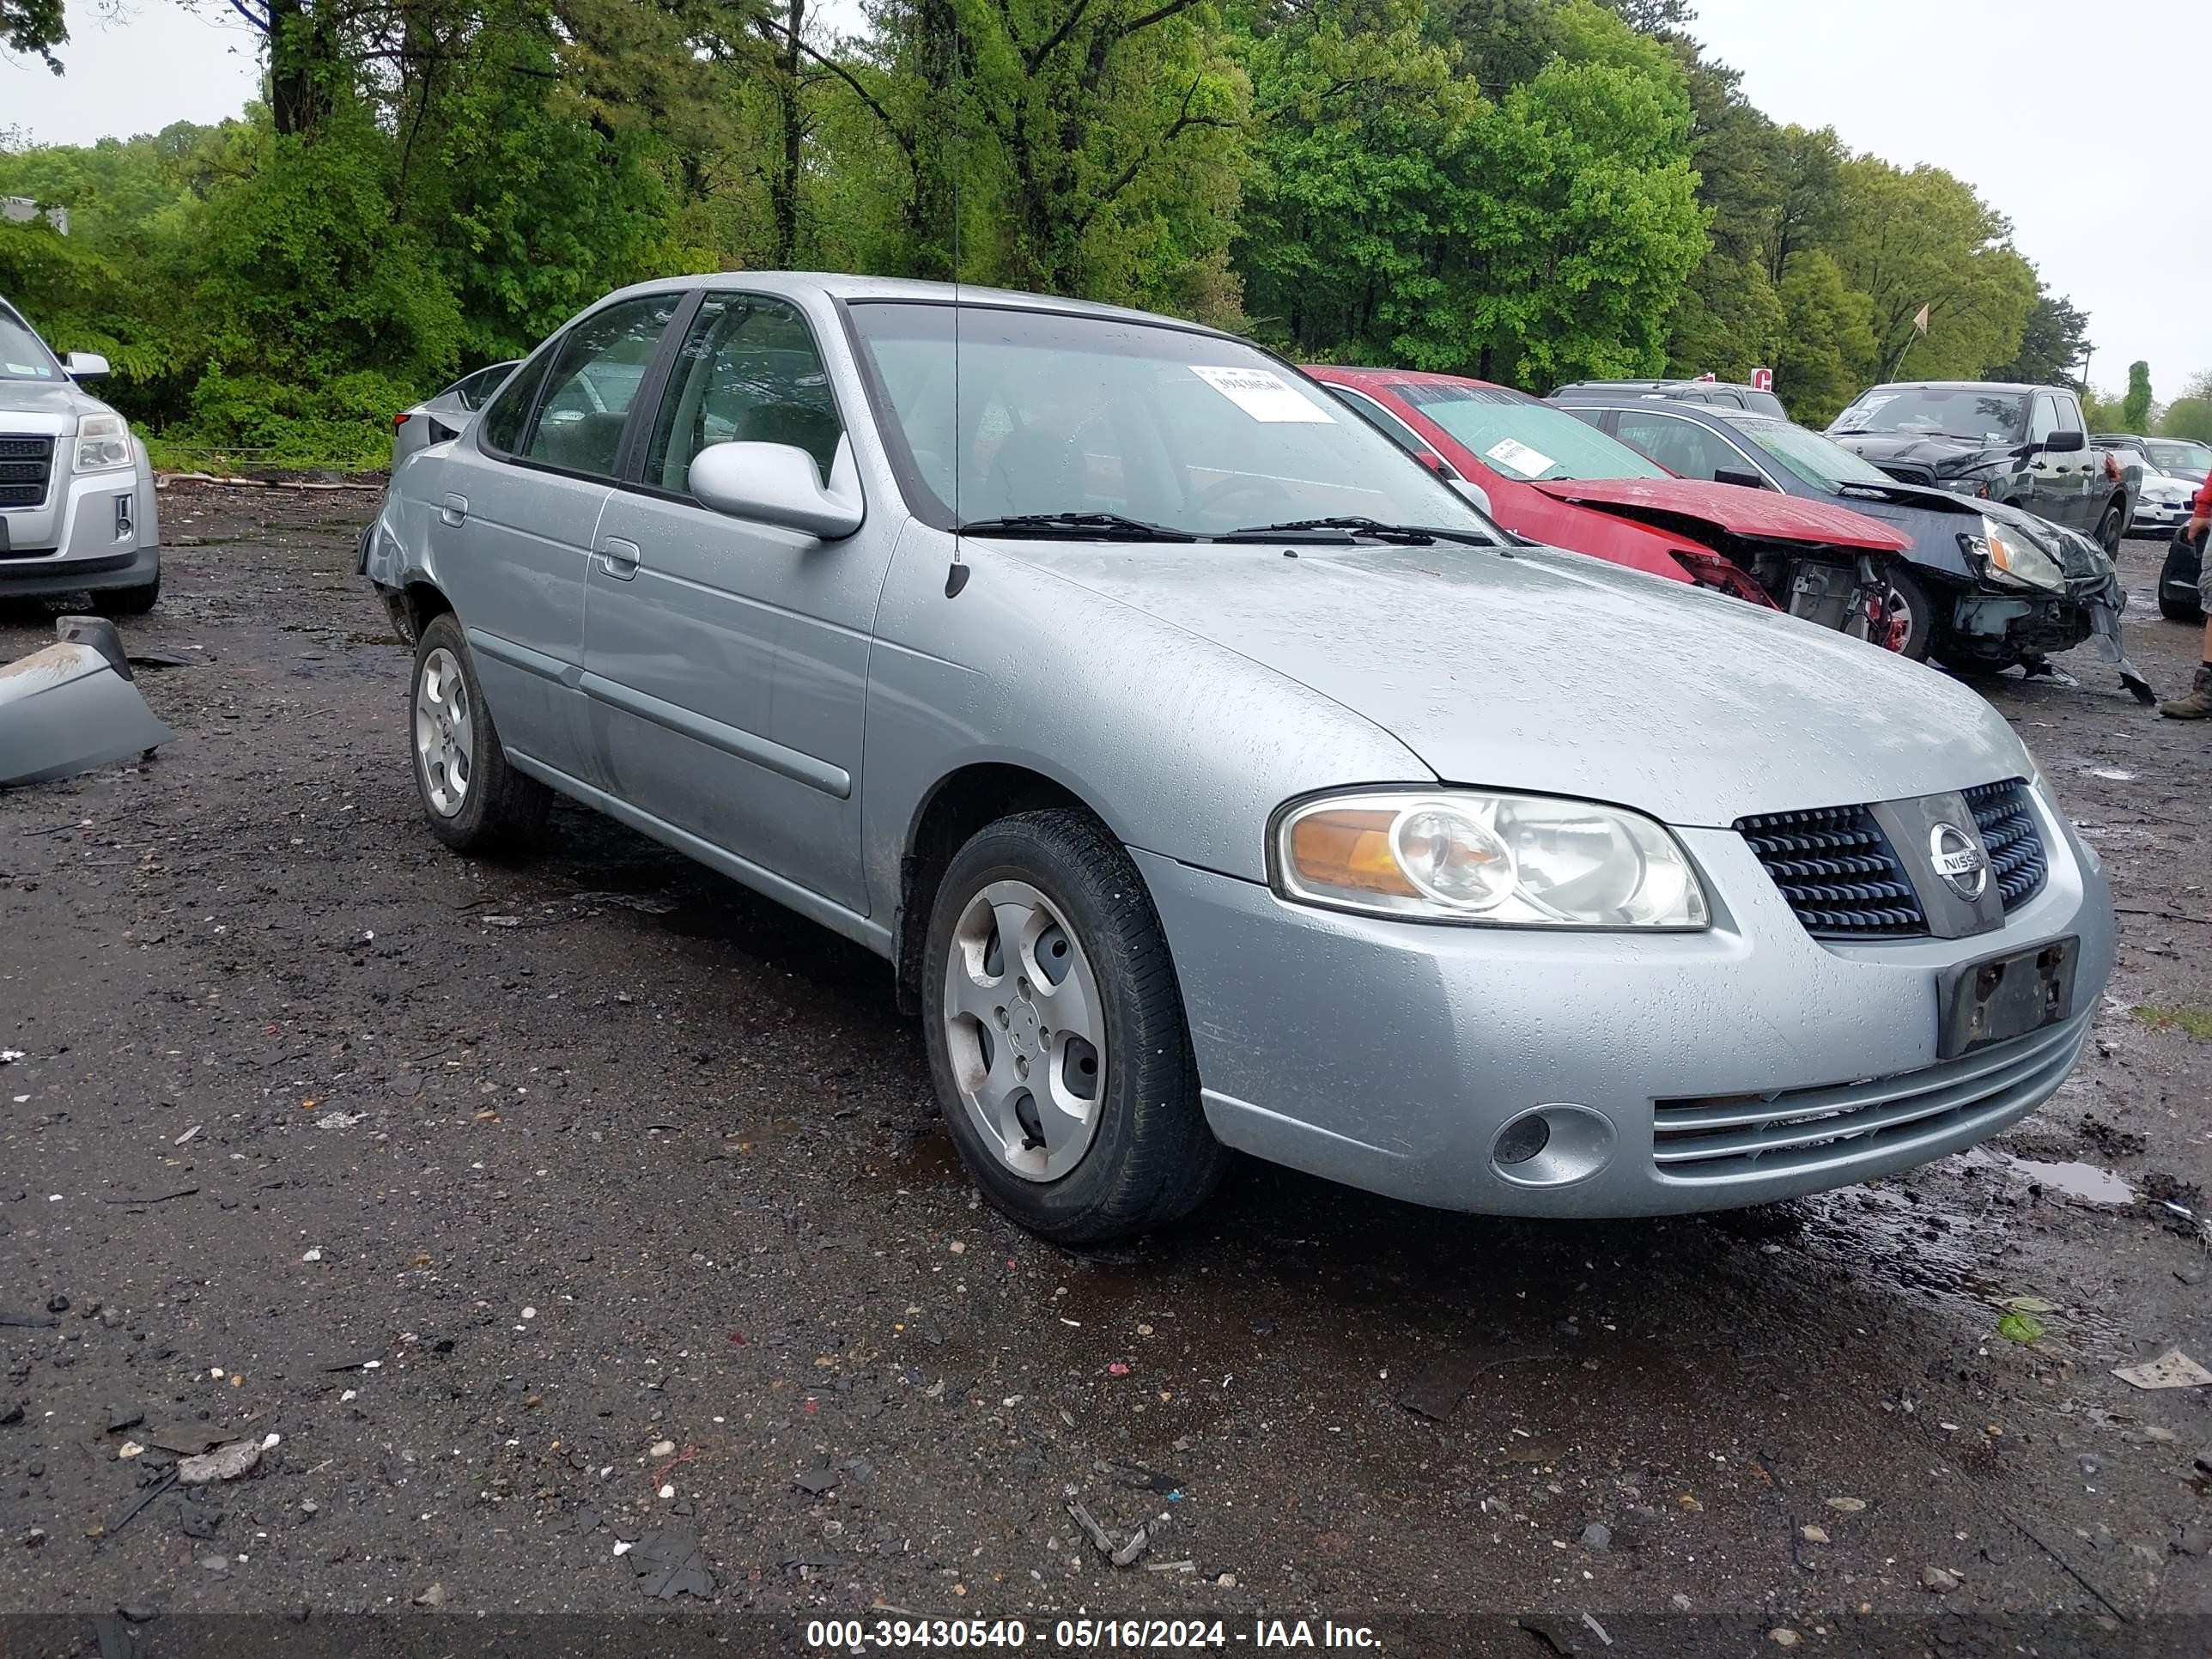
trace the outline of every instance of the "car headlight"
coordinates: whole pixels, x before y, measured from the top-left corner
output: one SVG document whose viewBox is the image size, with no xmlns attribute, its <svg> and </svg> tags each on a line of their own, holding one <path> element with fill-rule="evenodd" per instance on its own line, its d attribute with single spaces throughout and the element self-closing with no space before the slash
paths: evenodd
<svg viewBox="0 0 2212 1659">
<path fill-rule="evenodd" d="M 1962 534 L 1960 540 L 1970 555 L 1991 579 L 2017 586 L 2057 590 L 2064 588 L 2064 568 L 2054 553 L 2019 532 L 1983 517 L 1981 535 Z"/>
<path fill-rule="evenodd" d="M 1709 923 L 1709 906 L 1696 872 L 1671 833 L 1650 818 L 1617 808 L 1567 799 L 1453 790 L 1348 793 L 1301 802 L 1278 815 L 1268 860 L 1273 884 L 1283 897 L 1312 904 L 1403 919 L 1517 927 L 1560 927 L 1611 929 L 1703 929 Z"/>
<path fill-rule="evenodd" d="M 98 413 L 85 416 L 80 420 L 73 470 L 78 475 L 128 468 L 135 465 L 128 426 L 121 416 L 109 413 Z"/>
</svg>

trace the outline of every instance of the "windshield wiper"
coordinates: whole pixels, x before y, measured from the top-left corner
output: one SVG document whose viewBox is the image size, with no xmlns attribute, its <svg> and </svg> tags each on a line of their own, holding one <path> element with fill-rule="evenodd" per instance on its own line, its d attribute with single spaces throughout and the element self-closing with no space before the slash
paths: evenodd
<svg viewBox="0 0 2212 1659">
<path fill-rule="evenodd" d="M 1069 512 L 1024 514 L 963 522 L 955 527 L 961 535 L 1066 537 L 1082 538 L 1194 542 L 1199 538 L 1193 533 L 1141 521 L 1110 512 Z"/>
<path fill-rule="evenodd" d="M 1481 532 L 1429 526 L 1388 524 L 1365 516 L 1343 515 L 1244 527 L 1214 537 L 1217 541 L 1264 539 L 1279 534 L 1316 531 L 1336 531 L 1407 545 L 1429 545 L 1440 539 L 1475 546 L 1498 546 L 1497 539 Z"/>
</svg>

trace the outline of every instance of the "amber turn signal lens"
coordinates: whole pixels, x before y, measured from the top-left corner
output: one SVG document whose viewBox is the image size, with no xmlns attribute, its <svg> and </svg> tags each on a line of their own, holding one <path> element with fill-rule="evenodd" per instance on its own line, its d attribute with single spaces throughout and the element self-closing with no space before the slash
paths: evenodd
<svg viewBox="0 0 2212 1659">
<path fill-rule="evenodd" d="M 1396 815 L 1393 811 L 1343 807 L 1310 813 L 1294 823 L 1288 840 L 1291 873 L 1305 887 L 1316 890 L 1348 890 L 1413 898 L 1419 894 L 1400 867 L 1390 848 L 1390 831 Z"/>
</svg>

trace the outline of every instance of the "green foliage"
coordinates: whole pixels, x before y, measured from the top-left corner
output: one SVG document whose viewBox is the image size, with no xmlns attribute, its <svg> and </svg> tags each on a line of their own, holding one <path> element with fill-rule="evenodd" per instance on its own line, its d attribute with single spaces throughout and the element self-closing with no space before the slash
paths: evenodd
<svg viewBox="0 0 2212 1659">
<path fill-rule="evenodd" d="M 2081 386 L 2077 372 L 2093 350 L 2087 336 L 2089 318 L 2065 299 L 2051 294 L 2039 286 L 2039 295 L 2024 326 L 2019 349 L 2010 361 L 1988 370 L 1990 379 L 2029 383 Z"/>
<path fill-rule="evenodd" d="M 0 0 L 0 46 L 15 52 L 38 54 L 55 74 L 63 72 L 51 49 L 69 39 L 64 19 L 62 0 Z"/>
<path fill-rule="evenodd" d="M 2203 443 L 2212 443 L 2212 398 L 2191 396 L 2175 399 L 2168 407 L 2158 428 L 2161 435 L 2193 441 Z"/>
<path fill-rule="evenodd" d="M 797 265 L 943 277 L 1086 295 L 1243 327 L 1297 355 L 1468 372 L 1543 390 L 1569 378 L 1776 369 L 1778 390 L 1800 417 L 1818 422 L 1905 356 L 1907 374 L 2058 375 L 2085 353 L 2086 318 L 2038 283 L 2001 217 L 1951 175 L 1847 154 L 1832 131 L 1775 125 L 1685 36 L 1686 0 L 870 0 L 859 36 L 837 38 L 805 0 L 183 0 L 244 16 L 264 33 L 269 100 L 234 121 L 75 148 L 0 143 L 0 191 L 69 206 L 72 233 L 0 224 L 0 284 L 62 348 L 103 350 L 117 367 L 111 393 L 167 453 L 295 465 L 368 465 L 386 450 L 390 415 L 459 371 L 520 353 L 608 289 L 665 272 Z M 0 37 L 21 52 L 61 39 L 57 0 L 0 0 Z M 2167 422 L 2198 418 L 2185 397 Z"/>
<path fill-rule="evenodd" d="M 2130 363 L 2127 388 L 2123 403 L 2124 430 L 2141 433 L 2148 424 L 2152 399 L 2152 390 L 2148 362 L 2139 361 Z"/>
</svg>

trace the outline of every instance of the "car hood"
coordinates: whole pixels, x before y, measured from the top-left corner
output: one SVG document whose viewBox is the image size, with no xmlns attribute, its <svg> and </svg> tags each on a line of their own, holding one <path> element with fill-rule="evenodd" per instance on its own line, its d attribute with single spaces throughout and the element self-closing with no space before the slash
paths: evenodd
<svg viewBox="0 0 2212 1659">
<path fill-rule="evenodd" d="M 1847 435 L 1828 433 L 1837 443 L 1879 467 L 1898 463 L 1926 468 L 1939 478 L 1966 473 L 1991 460 L 2003 459 L 2010 453 L 2008 447 L 1935 434 L 1869 433 Z"/>
<path fill-rule="evenodd" d="M 0 415 L 27 414 L 70 418 L 95 402 L 77 390 L 73 383 L 66 381 L 45 381 L 0 379 Z"/>
<path fill-rule="evenodd" d="M 1553 498 L 1677 529 L 1681 533 L 1697 537 L 1699 526 L 1711 526 L 1728 535 L 1767 540 L 1796 541 L 1895 552 L 1909 544 L 1905 538 L 1850 509 L 1760 489 L 1686 478 L 1540 481 L 1532 486 Z"/>
<path fill-rule="evenodd" d="M 1743 815 L 1922 795 L 2025 775 L 2030 763 L 2009 726 L 1975 693 L 1937 673 L 1839 634 L 1755 606 L 1553 549 L 1406 548 L 1192 549 L 1000 543 L 1012 556 L 1230 651 L 1332 698 L 1395 737 L 1447 781 L 1609 800 L 1687 826 L 1728 825 Z"/>
<path fill-rule="evenodd" d="M 1974 574 L 1957 539 L 1962 535 L 1980 535 L 1984 517 L 1997 522 L 2014 535 L 2064 557 L 2067 541 L 2085 539 L 2010 503 L 1964 495 L 1940 489 L 1895 483 L 1879 486 L 1854 484 L 1838 497 L 1856 511 L 1889 525 L 1911 539 L 1908 556 L 1913 562 L 1939 568 L 1953 574 Z M 2014 592 L 1992 586 L 1988 591 Z"/>
</svg>

